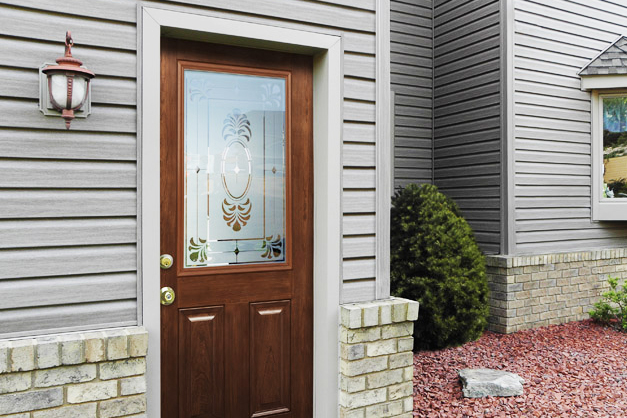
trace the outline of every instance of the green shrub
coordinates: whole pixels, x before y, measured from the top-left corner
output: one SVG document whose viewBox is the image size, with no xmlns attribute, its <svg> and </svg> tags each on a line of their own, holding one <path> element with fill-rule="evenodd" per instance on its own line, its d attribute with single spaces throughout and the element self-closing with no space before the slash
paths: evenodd
<svg viewBox="0 0 627 418">
<path fill-rule="evenodd" d="M 594 309 L 590 311 L 590 317 L 597 321 L 627 332 L 627 290 L 624 283 L 619 290 L 618 282 L 618 278 L 609 277 L 608 280 L 610 290 L 604 293 L 601 300 L 594 304 Z"/>
<path fill-rule="evenodd" d="M 431 185 L 419 186 L 412 184 L 394 195 L 391 224 L 391 281 L 393 295 L 420 301 L 420 314 L 415 326 L 415 349 L 432 349 L 461 344 L 479 338 L 485 329 L 489 312 L 485 260 L 475 241 L 472 230 L 461 214 L 457 205 Z"/>
</svg>

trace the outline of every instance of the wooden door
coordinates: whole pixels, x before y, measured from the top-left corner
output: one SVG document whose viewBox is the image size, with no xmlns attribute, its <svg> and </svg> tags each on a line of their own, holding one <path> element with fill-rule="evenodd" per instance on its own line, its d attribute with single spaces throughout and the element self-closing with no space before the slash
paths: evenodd
<svg viewBox="0 0 627 418">
<path fill-rule="evenodd" d="M 161 307 L 161 389 L 162 417 L 198 417 L 215 418 L 274 417 L 311 418 L 313 401 L 313 230 L 312 57 L 163 38 L 161 66 L 161 253 L 173 256 L 173 267 L 161 270 L 161 287 L 169 286 L 177 293 L 173 304 Z"/>
</svg>

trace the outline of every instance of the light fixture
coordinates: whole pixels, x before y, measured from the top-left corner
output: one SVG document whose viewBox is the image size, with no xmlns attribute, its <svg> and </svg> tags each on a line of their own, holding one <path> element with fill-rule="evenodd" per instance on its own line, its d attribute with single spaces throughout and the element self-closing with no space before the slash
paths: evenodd
<svg viewBox="0 0 627 418">
<path fill-rule="evenodd" d="M 69 129 L 71 122 L 75 117 L 75 112 L 79 111 L 85 104 L 88 100 L 89 94 L 90 80 L 96 75 L 91 71 L 82 67 L 82 61 L 73 57 L 71 49 L 74 44 L 70 31 L 66 31 L 65 52 L 64 56 L 57 59 L 57 65 L 51 64 L 41 68 L 41 73 L 46 76 L 45 85 L 43 82 L 41 99 L 47 99 L 51 107 L 59 112 L 61 117 L 65 120 L 66 128 Z M 48 107 L 48 104 L 41 103 L 40 99 L 40 107 L 44 114 L 51 115 L 45 111 Z M 85 118 L 88 113 L 86 111 Z"/>
</svg>

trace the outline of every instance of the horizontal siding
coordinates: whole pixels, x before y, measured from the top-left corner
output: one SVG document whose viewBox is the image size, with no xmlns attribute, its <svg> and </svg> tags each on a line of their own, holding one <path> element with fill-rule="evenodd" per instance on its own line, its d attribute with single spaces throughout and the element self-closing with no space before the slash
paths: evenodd
<svg viewBox="0 0 627 418">
<path fill-rule="evenodd" d="M 433 41 L 432 0 L 391 0 L 391 85 L 394 92 L 394 126 L 395 130 L 394 169 L 394 188 L 403 187 L 411 183 L 432 183 L 433 69 Z"/>
<path fill-rule="evenodd" d="M 500 39 L 500 17 L 499 0 L 435 0 L 434 70 L 434 173 L 435 183 L 440 190 L 455 200 L 475 232 L 475 236 L 482 250 L 487 253 L 500 253 L 501 158 Z"/>
<path fill-rule="evenodd" d="M 101 0 L 86 7 L 82 0 L 7 0 L 0 6 L 0 112 L 11 117 L 0 119 L 0 290 L 11 295 L 11 304 L 0 307 L 0 337 L 137 323 L 137 140 L 137 0 Z M 364 283 L 363 290 L 353 284 L 344 300 L 369 294 L 375 277 L 370 268 L 374 265 L 375 171 L 375 0 L 242 0 L 234 2 L 211 0 L 184 0 L 180 1 L 142 1 L 145 5 L 311 31 L 342 34 L 344 51 L 344 195 L 345 257 L 352 283 Z M 74 119 L 71 131 L 66 131 L 61 119 L 44 117 L 39 110 L 39 68 L 43 63 L 52 62 L 63 53 L 62 42 L 65 29 L 71 29 L 76 43 L 73 52 L 97 75 L 92 84 L 92 114 L 86 119 Z M 106 286 L 117 287 L 115 292 L 104 292 Z"/>
<path fill-rule="evenodd" d="M 515 209 L 516 253 L 525 254 L 587 250 L 594 248 L 622 247 L 627 245 L 627 227 L 626 223 L 591 222 L 591 102 L 589 93 L 581 91 L 578 71 L 621 34 L 627 33 L 627 4 L 597 0 L 516 0 L 515 5 L 514 87 L 515 161 Z"/>
</svg>

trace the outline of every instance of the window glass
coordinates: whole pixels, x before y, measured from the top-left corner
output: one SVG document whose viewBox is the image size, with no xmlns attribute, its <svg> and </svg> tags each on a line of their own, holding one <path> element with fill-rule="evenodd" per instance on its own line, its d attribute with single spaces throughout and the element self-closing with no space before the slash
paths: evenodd
<svg viewBox="0 0 627 418">
<path fill-rule="evenodd" d="M 187 268 L 252 263 L 285 262 L 286 203 L 286 79 L 279 78 L 195 70 L 185 70 L 184 150 L 185 162 L 184 166 L 185 264 Z"/>
<path fill-rule="evenodd" d="M 603 98 L 603 178 L 602 197 L 610 199 L 623 198 L 627 198 L 627 96 L 607 97 Z"/>
</svg>

